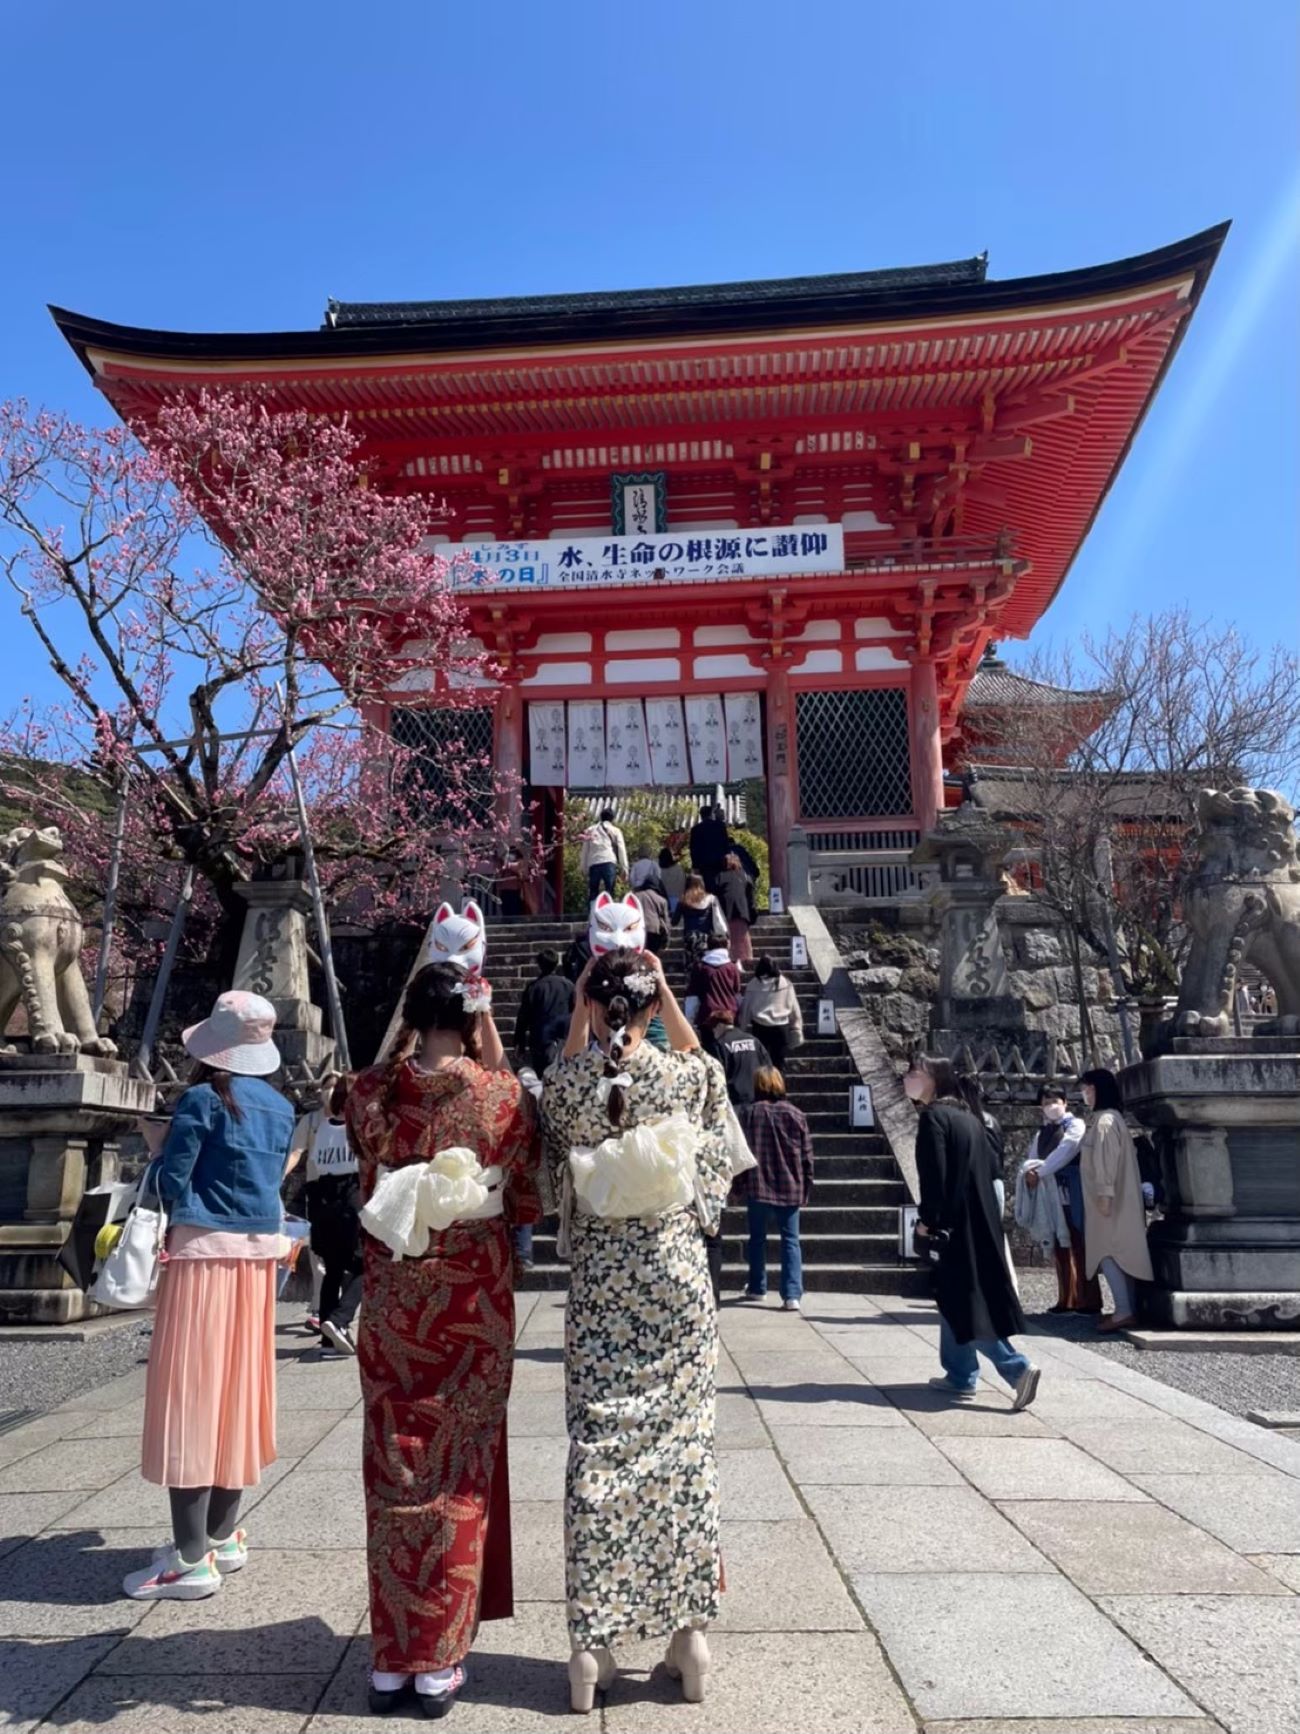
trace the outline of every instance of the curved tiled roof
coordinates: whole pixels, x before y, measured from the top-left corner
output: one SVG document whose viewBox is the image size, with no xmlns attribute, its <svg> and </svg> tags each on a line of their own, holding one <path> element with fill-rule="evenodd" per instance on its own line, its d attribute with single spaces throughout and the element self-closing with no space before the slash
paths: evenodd
<svg viewBox="0 0 1300 1734">
<path fill-rule="evenodd" d="M 640 289 L 465 300 L 378 302 L 346 302 L 329 299 L 322 328 L 433 326 L 465 320 L 511 320 L 562 315 L 627 314 L 707 307 L 744 306 L 813 297 L 847 297 L 898 290 L 974 285 L 986 281 L 986 254 L 971 259 L 936 264 L 814 276 Z"/>
</svg>

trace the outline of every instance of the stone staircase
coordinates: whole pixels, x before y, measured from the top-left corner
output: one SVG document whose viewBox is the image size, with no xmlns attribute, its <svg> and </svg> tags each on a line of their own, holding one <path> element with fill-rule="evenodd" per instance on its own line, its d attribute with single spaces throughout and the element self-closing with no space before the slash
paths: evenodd
<svg viewBox="0 0 1300 1734">
<path fill-rule="evenodd" d="M 812 1202 L 800 1215 L 806 1289 L 893 1293 L 923 1292 L 924 1282 L 918 1267 L 897 1257 L 898 1210 L 908 1196 L 886 1139 L 877 1131 L 857 1130 L 850 1126 L 850 1090 L 859 1077 L 842 1036 L 817 1036 L 818 981 L 813 968 L 792 969 L 789 962 L 796 927 L 791 917 L 762 916 L 753 929 L 754 953 L 769 952 L 797 988 L 804 1017 L 806 1042 L 790 1059 L 786 1072 L 790 1099 L 807 1114 L 814 1139 L 816 1178 Z M 509 1050 L 519 999 L 524 985 L 535 973 L 535 953 L 547 943 L 562 953 L 581 928 L 577 923 L 545 919 L 491 924 L 487 963 L 498 1025 Z M 534 1234 L 535 1266 L 525 1287 L 555 1289 L 567 1285 L 567 1267 L 556 1260 L 554 1221 L 547 1221 Z M 730 1294 L 745 1285 L 745 1210 L 730 1208 L 725 1217 L 724 1289 Z M 675 991 L 684 992 L 684 959 L 676 939 L 663 961 Z M 769 1286 L 775 1290 L 777 1236 L 769 1236 Z"/>
</svg>

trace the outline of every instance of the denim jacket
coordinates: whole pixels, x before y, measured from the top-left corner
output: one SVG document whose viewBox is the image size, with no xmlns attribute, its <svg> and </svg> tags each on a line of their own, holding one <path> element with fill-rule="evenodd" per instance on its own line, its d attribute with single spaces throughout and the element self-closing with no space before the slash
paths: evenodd
<svg viewBox="0 0 1300 1734">
<path fill-rule="evenodd" d="M 193 1226 L 250 1233 L 278 1231 L 282 1220 L 280 1187 L 295 1123 L 295 1112 L 287 1099 L 262 1079 L 235 1075 L 231 1087 L 242 1117 L 234 1120 L 210 1083 L 190 1087 L 179 1099 L 153 1176 L 172 1226 Z"/>
</svg>

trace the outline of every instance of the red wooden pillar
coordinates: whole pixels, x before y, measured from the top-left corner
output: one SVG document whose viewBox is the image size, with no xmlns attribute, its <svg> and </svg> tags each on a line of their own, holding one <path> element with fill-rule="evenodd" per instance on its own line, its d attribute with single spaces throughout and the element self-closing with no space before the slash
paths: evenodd
<svg viewBox="0 0 1300 1734">
<path fill-rule="evenodd" d="M 505 679 L 495 701 L 493 724 L 493 771 L 503 785 L 497 795 L 496 806 L 498 818 L 507 823 L 512 831 L 518 831 L 523 817 L 522 796 L 525 779 L 524 750 L 524 708 L 517 680 Z"/>
<path fill-rule="evenodd" d="M 922 833 L 933 829 L 944 807 L 942 752 L 941 743 L 939 704 L 935 664 L 930 658 L 920 658 L 912 664 L 909 686 L 909 726 L 914 815 Z"/>
<path fill-rule="evenodd" d="M 797 819 L 794 785 L 795 722 L 787 665 L 778 659 L 769 664 L 766 686 L 767 817 L 770 858 L 770 882 L 782 888 L 789 900 L 788 836 Z"/>
</svg>

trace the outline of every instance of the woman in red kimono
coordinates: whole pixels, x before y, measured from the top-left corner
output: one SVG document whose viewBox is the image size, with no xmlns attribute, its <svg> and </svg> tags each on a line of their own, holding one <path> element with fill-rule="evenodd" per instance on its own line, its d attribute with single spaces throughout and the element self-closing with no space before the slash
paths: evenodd
<svg viewBox="0 0 1300 1734">
<path fill-rule="evenodd" d="M 412 1684 L 425 1715 L 445 1715 L 465 1681 L 464 1661 L 482 1619 L 509 1618 L 513 1611 L 505 1414 L 512 1373 L 514 1317 L 511 1229 L 539 1219 L 537 1127 L 531 1098 L 511 1072 L 486 1072 L 478 1062 L 480 1015 L 467 1008 L 462 977 L 448 965 L 431 963 L 414 976 L 403 1002 L 403 1026 L 390 1060 L 361 1074 L 348 1098 L 347 1120 L 358 1156 L 364 1209 L 364 1299 L 357 1347 L 364 1403 L 364 1464 L 373 1656 L 371 1707 L 379 1714 L 394 1709 Z"/>
</svg>

